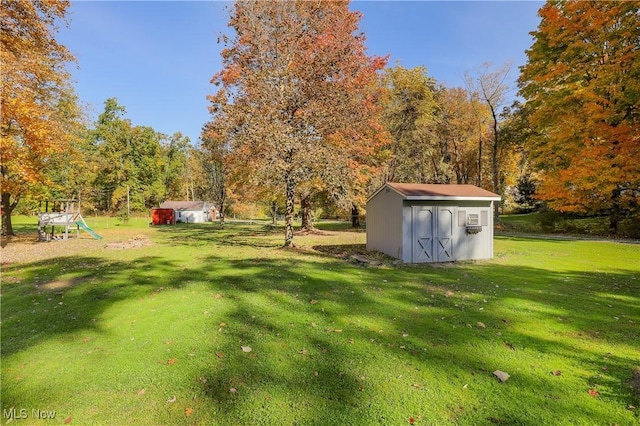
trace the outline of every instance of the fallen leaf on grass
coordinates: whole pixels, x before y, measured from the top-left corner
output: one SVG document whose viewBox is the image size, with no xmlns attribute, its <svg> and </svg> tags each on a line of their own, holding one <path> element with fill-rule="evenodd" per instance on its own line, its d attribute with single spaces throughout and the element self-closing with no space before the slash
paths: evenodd
<svg viewBox="0 0 640 426">
<path fill-rule="evenodd" d="M 137 393 L 138 396 L 142 395 L 146 393 L 146 389 L 142 388 L 144 389 L 140 389 Z"/>
<path fill-rule="evenodd" d="M 68 424 L 72 422 L 72 418 L 70 415 L 66 420 L 65 418 L 64 424 Z"/>
<path fill-rule="evenodd" d="M 480 328 L 484 328 L 482 329 L 486 328 L 486 325 L 482 322 L 477 322 L 477 326 Z"/>
<path fill-rule="evenodd" d="M 628 405 L 627 409 L 630 410 L 635 410 L 636 408 L 636 407 L 632 405 Z"/>
<path fill-rule="evenodd" d="M 318 303 L 318 301 L 314 299 L 310 301 L 310 304 L 314 305 Z"/>
<path fill-rule="evenodd" d="M 230 388 L 230 392 L 235 394 L 237 391 L 237 389 L 235 388 Z"/>
<path fill-rule="evenodd" d="M 223 356 L 225 355 L 221 352 L 216 352 L 216 357 L 221 358 L 225 357 Z"/>
<path fill-rule="evenodd" d="M 221 294 L 218 293 L 214 295 L 215 299 L 219 299 L 223 297 Z"/>
<path fill-rule="evenodd" d="M 307 355 L 308 353 L 307 349 L 305 348 L 303 348 L 303 349 L 299 351 L 299 354 L 303 355 Z"/>
<path fill-rule="evenodd" d="M 243 352 L 244 352 L 248 353 L 252 351 L 252 348 L 249 346 L 241 346 Z"/>
<path fill-rule="evenodd" d="M 193 411 L 193 409 L 189 407 L 188 406 L 185 410 L 185 413 L 186 417 L 190 417 L 192 415 Z"/>
<path fill-rule="evenodd" d="M 493 372 L 493 375 L 497 377 L 502 383 L 506 382 L 508 380 L 510 376 L 508 373 L 498 370 L 497 370 Z"/>
<path fill-rule="evenodd" d="M 414 424 L 415 422 L 415 420 L 412 416 L 410 419 L 409 417 L 409 422 L 410 424 Z"/>
<path fill-rule="evenodd" d="M 171 398 L 167 399 L 167 402 L 170 404 L 172 404 L 178 400 L 174 394 Z"/>
<path fill-rule="evenodd" d="M 561 376 L 562 374 L 563 373 L 559 370 L 556 370 L 551 373 L 555 376 Z"/>
<path fill-rule="evenodd" d="M 173 359 L 169 359 L 167 362 L 167 365 L 173 365 L 177 360 L 177 358 L 171 358 Z"/>
<path fill-rule="evenodd" d="M 594 389 L 589 389 L 589 391 L 588 392 L 590 396 L 595 397 L 599 396 L 600 395 L 598 391 Z"/>
<path fill-rule="evenodd" d="M 416 383 L 412 385 L 414 388 L 420 389 L 423 387 L 419 384 Z"/>
</svg>

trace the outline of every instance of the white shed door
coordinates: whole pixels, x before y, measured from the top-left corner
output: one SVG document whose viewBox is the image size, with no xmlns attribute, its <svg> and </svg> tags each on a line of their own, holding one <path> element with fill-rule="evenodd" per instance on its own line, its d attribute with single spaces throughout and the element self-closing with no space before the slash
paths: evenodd
<svg viewBox="0 0 640 426">
<path fill-rule="evenodd" d="M 454 258 L 453 249 L 454 245 L 453 242 L 454 238 L 453 234 L 454 218 L 454 207 L 439 207 L 437 217 L 437 230 L 436 243 L 437 261 L 439 262 L 456 260 Z"/>
<path fill-rule="evenodd" d="M 412 263 L 435 262 L 433 249 L 434 237 L 434 225 L 435 221 L 434 212 L 434 208 L 430 206 L 412 206 L 412 237 L 413 241 L 412 250 Z"/>
</svg>

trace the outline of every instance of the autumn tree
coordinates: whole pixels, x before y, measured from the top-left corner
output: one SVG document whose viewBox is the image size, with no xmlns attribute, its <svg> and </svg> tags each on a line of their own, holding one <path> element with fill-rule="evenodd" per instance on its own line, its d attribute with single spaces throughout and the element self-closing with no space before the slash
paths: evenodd
<svg viewBox="0 0 640 426">
<path fill-rule="evenodd" d="M 211 127 L 217 128 L 229 143 L 231 153 L 226 158 L 234 174 L 241 170 L 250 171 L 252 176 L 248 182 L 257 185 L 265 183 L 284 189 L 286 201 L 285 224 L 285 246 L 292 246 L 294 202 L 298 185 L 331 170 L 345 170 L 356 157 L 354 147 L 370 146 L 377 141 L 369 137 L 374 108 L 369 89 L 374 83 L 377 71 L 384 66 L 385 60 L 377 57 L 371 58 L 366 55 L 363 34 L 357 32 L 361 13 L 349 11 L 348 2 L 297 1 L 277 2 L 237 1 L 233 8 L 229 25 L 235 32 L 235 38 L 225 40 L 227 47 L 222 51 L 223 69 L 213 77 L 212 82 L 219 87 L 219 91 L 210 97 Z M 342 179 L 352 179 L 354 174 L 348 173 Z"/>
<path fill-rule="evenodd" d="M 64 66 L 74 59 L 67 49 L 56 41 L 55 37 L 61 23 L 66 24 L 65 18 L 70 1 L 17 0 L 13 1 L 3 1 L 0 10 L 0 60 L 2 71 L 0 75 L 1 86 L 0 111 L 0 179 L 3 235 L 13 235 L 11 213 L 22 197 L 36 185 L 45 183 L 45 171 L 48 166 L 48 160 L 54 153 L 64 151 L 71 137 L 67 132 L 65 109 L 64 103 L 70 99 L 69 75 Z"/>
<path fill-rule="evenodd" d="M 530 212 L 542 207 L 542 201 L 534 199 L 538 184 L 538 174 L 532 164 L 529 148 L 526 142 L 539 136 L 529 123 L 531 112 L 529 105 L 516 100 L 510 106 L 503 108 L 501 113 L 500 138 L 502 148 L 500 152 L 501 175 L 504 182 L 503 204 L 514 203 L 514 208 L 523 212 Z"/>
<path fill-rule="evenodd" d="M 492 70 L 490 64 L 486 63 L 478 70 L 476 75 L 466 74 L 465 79 L 470 90 L 477 93 L 480 99 L 486 104 L 490 111 L 491 115 L 491 168 L 492 186 L 495 193 L 502 194 L 503 190 L 501 179 L 500 159 L 502 146 L 501 144 L 499 128 L 500 118 L 500 112 L 505 105 L 507 93 L 511 90 L 506 81 L 510 68 L 510 64 L 506 63 L 500 69 Z M 498 202 L 495 205 L 495 216 L 498 217 Z"/>
<path fill-rule="evenodd" d="M 410 69 L 398 65 L 386 69 L 383 77 L 385 92 L 382 102 L 384 110 L 384 123 L 391 136 L 390 144 L 386 147 L 389 152 L 386 179 L 391 181 L 430 183 L 447 182 L 447 174 L 443 170 L 442 153 L 432 137 L 431 131 L 434 126 L 437 114 L 438 104 L 435 93 L 435 80 L 427 75 L 426 67 L 417 67 Z"/>
<path fill-rule="evenodd" d="M 480 180 L 478 176 L 483 170 L 482 164 L 487 160 L 481 155 L 481 149 L 479 143 L 488 137 L 489 130 L 484 124 L 490 116 L 490 111 L 474 94 L 465 89 L 458 87 L 454 88 L 440 87 L 437 91 L 436 99 L 438 104 L 437 113 L 432 125 L 431 133 L 433 140 L 439 145 L 443 162 L 446 166 L 449 181 L 459 184 L 475 183 Z"/>
<path fill-rule="evenodd" d="M 59 103 L 60 118 L 66 134 L 70 137 L 73 143 L 66 145 L 64 151 L 53 152 L 47 160 L 47 167 L 44 171 L 46 184 L 38 198 L 54 199 L 74 199 L 78 201 L 78 206 L 84 206 L 92 208 L 91 197 L 95 168 L 95 161 L 93 161 L 93 154 L 87 137 L 88 123 L 80 106 L 80 102 L 72 92 L 67 99 Z"/>
<path fill-rule="evenodd" d="M 205 177 L 207 192 L 211 197 L 206 198 L 213 201 L 219 213 L 220 225 L 223 229 L 225 225 L 225 211 L 227 199 L 228 183 L 228 169 L 224 159 L 228 153 L 229 145 L 223 135 L 217 132 L 217 129 L 205 125 L 203 129 L 201 138 L 202 142 L 200 149 L 200 159 Z"/>
<path fill-rule="evenodd" d="M 623 214 L 638 211 L 640 194 L 640 54 L 640 2 L 549 1 L 538 11 L 542 21 L 533 33 L 534 43 L 527 52 L 528 62 L 521 68 L 520 91 L 532 112 L 530 122 L 539 136 L 531 139 L 529 145 L 533 161 L 541 172 L 542 180 L 538 195 L 556 210 L 585 213 L 609 213 L 611 229 L 614 233 Z"/>
</svg>

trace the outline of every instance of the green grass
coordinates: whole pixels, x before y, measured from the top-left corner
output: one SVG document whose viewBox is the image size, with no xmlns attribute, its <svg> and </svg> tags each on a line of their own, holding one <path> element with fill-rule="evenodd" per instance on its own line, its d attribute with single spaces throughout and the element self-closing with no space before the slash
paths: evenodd
<svg viewBox="0 0 640 426">
<path fill-rule="evenodd" d="M 640 239 L 640 217 L 627 217 L 620 221 L 616 235 L 611 235 L 610 218 L 606 216 L 599 216 L 583 217 L 550 211 L 532 213 L 501 215 L 498 230 L 502 232 L 537 234 L 566 234 L 582 236 L 626 238 Z"/>
<path fill-rule="evenodd" d="M 221 231 L 214 225 L 147 226 L 146 222 L 107 226 L 100 218 L 85 218 L 94 229 L 104 231 L 106 243 L 137 234 L 147 235 L 155 245 L 131 250 L 108 250 L 98 241 L 80 256 L 64 256 L 65 242 L 43 243 L 61 250 L 58 258 L 10 265 L 2 273 L 2 409 L 27 409 L 30 418 L 20 424 L 43 424 L 32 417 L 32 409 L 55 411 L 57 424 L 71 417 L 72 424 L 341 425 L 391 424 L 460 425 L 552 425 L 637 424 L 640 420 L 640 390 L 633 383 L 634 371 L 640 369 L 640 245 L 589 241 L 555 241 L 527 238 L 495 238 L 495 260 L 432 266 L 393 266 L 389 260 L 378 268 L 350 264 L 347 254 L 363 250 L 364 232 L 347 232 L 334 224 L 325 224 L 326 235 L 296 236 L 296 250 L 281 249 L 282 234 L 260 225 L 232 225 Z M 497 369 L 510 373 L 510 380 L 501 384 L 491 373 Z"/>
</svg>

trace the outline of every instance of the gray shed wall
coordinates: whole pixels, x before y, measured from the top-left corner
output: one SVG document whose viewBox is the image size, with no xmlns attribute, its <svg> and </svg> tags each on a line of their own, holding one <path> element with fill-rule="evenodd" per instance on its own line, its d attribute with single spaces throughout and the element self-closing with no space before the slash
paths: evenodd
<svg viewBox="0 0 640 426">
<path fill-rule="evenodd" d="M 412 206 L 452 207 L 454 211 L 453 238 L 453 260 L 493 259 L 493 214 L 492 201 L 429 201 L 403 200 L 403 224 L 402 228 L 403 242 L 402 256 L 398 256 L 404 263 L 412 263 L 414 246 Z M 483 210 L 486 215 L 487 224 L 482 227 L 482 231 L 473 235 L 466 235 L 466 219 L 464 224 L 458 222 L 458 216 L 463 211 L 465 215 L 476 214 L 480 217 Z"/>
<path fill-rule="evenodd" d="M 401 195 L 389 188 L 385 188 L 367 202 L 366 209 L 367 216 L 366 225 L 366 233 L 367 239 L 366 246 L 367 250 L 372 250 L 381 252 L 393 257 L 403 259 L 403 199 Z"/>
</svg>

